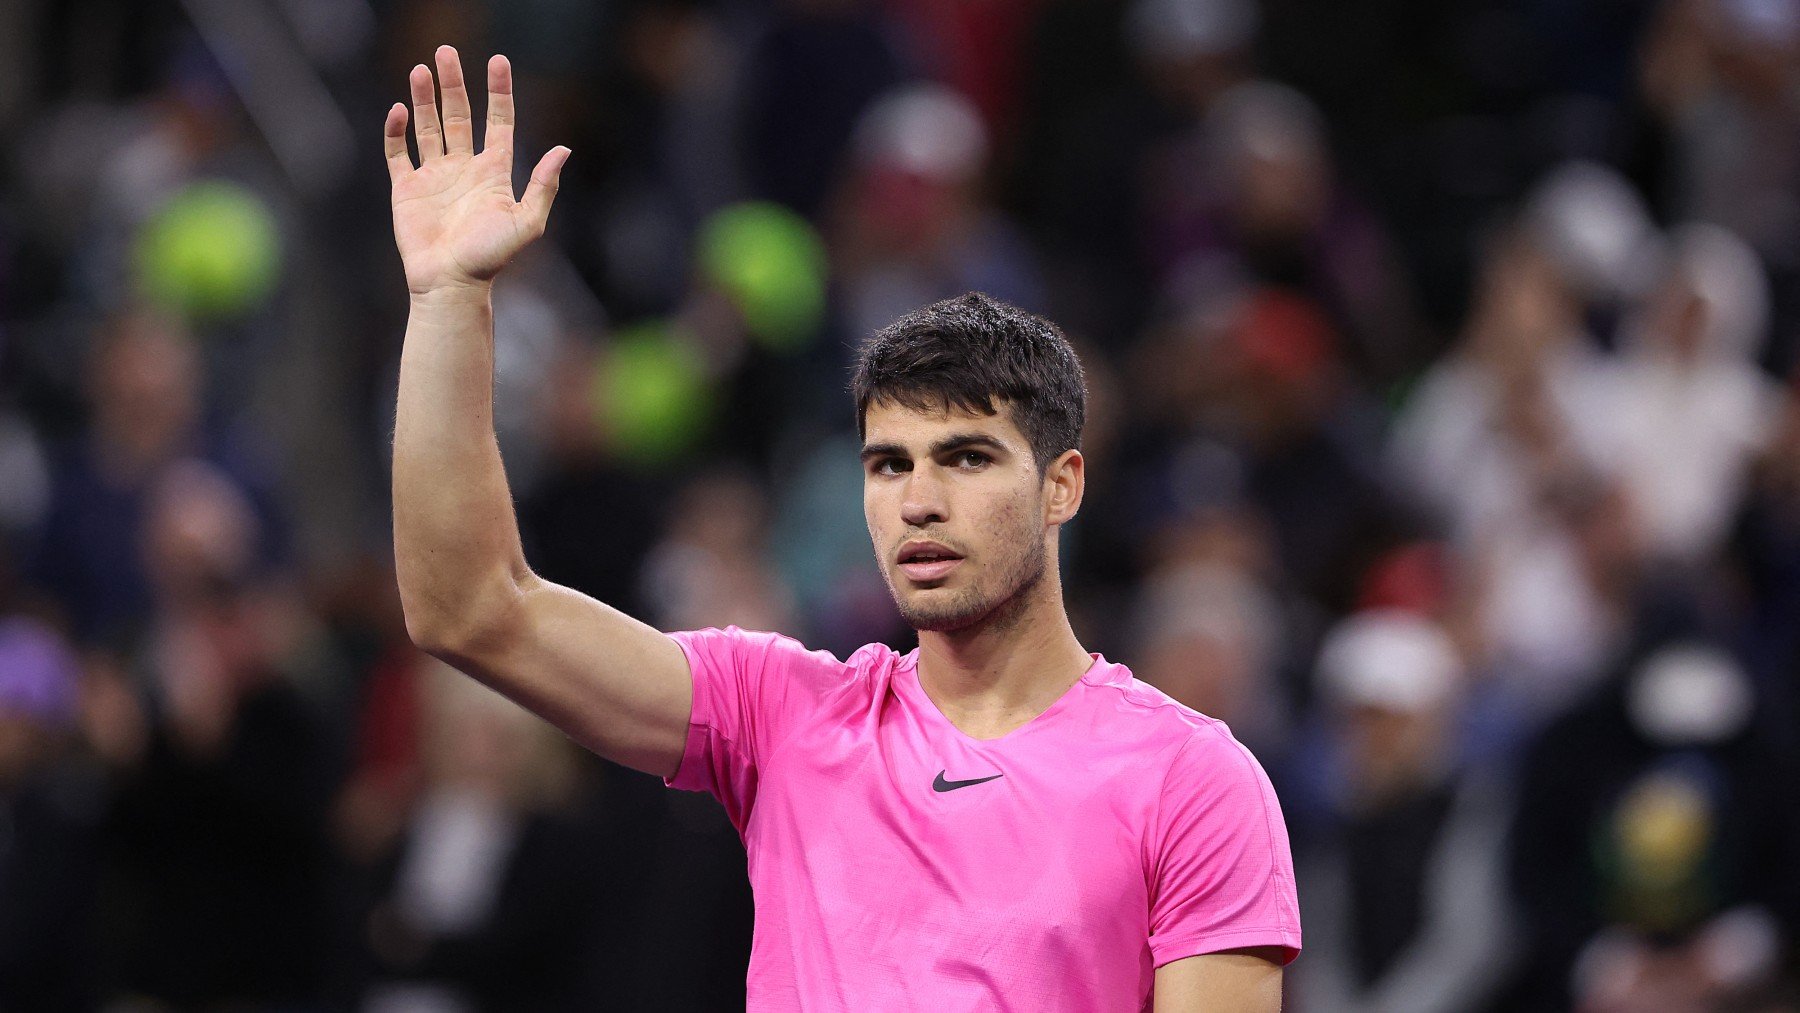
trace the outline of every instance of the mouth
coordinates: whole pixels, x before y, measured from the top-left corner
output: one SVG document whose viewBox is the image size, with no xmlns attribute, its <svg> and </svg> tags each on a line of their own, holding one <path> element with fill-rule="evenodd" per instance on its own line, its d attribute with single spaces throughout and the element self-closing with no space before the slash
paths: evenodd
<svg viewBox="0 0 1800 1013">
<path fill-rule="evenodd" d="M 922 541 L 907 542 L 901 547 L 897 559 L 900 570 L 913 582 L 926 583 L 943 579 L 962 562 L 963 558 L 960 554 L 938 543 Z"/>
</svg>

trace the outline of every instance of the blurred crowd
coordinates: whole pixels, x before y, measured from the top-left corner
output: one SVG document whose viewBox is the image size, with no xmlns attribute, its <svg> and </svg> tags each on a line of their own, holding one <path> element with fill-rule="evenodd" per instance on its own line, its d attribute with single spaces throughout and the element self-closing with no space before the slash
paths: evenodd
<svg viewBox="0 0 1800 1013">
<path fill-rule="evenodd" d="M 514 60 L 523 166 L 555 142 L 574 149 L 546 240 L 513 264 L 496 290 L 496 421 L 532 566 L 667 630 L 739 623 L 843 653 L 873 639 L 911 646 L 869 556 L 845 366 L 862 335 L 919 304 L 977 288 L 1058 320 L 1082 351 L 1091 389 L 1088 501 L 1066 533 L 1065 585 L 1082 642 L 1234 729 L 1271 771 L 1292 831 L 1308 947 L 1287 975 L 1288 1009 L 1317 1011 L 1800 1011 L 1800 0 L 25 0 L 0 13 L 0 577 L 0 1010 L 700 1010 L 741 1008 L 751 909 L 741 846 L 714 802 L 598 760 L 408 643 L 393 586 L 386 472 L 405 293 L 388 226 L 379 123 L 436 43 Z"/>
</svg>

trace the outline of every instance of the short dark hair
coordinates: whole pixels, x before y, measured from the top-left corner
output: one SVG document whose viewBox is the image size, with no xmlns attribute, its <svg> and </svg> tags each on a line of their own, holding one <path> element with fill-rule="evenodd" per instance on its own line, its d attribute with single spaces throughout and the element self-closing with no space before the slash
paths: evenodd
<svg viewBox="0 0 1800 1013">
<path fill-rule="evenodd" d="M 1026 438 L 1041 474 L 1060 453 L 1079 446 L 1085 418 L 1086 390 L 1081 363 L 1060 329 L 1047 320 L 982 293 L 973 292 L 917 309 L 873 334 L 862 347 L 850 384 L 856 407 L 859 436 L 866 437 L 866 415 L 871 403 L 888 402 L 919 410 L 953 407 L 989 415 L 998 413 L 997 400 L 1011 405 L 1014 421 Z"/>
</svg>

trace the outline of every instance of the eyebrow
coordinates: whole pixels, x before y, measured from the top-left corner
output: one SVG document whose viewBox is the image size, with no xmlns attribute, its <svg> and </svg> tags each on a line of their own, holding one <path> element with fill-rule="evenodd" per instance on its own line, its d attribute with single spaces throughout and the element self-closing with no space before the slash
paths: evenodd
<svg viewBox="0 0 1800 1013">
<path fill-rule="evenodd" d="M 975 447 L 983 447 L 1009 454 L 1012 448 L 998 438 L 989 434 L 977 432 L 951 433 L 935 442 L 929 448 L 929 456 L 938 456 L 955 451 Z M 892 443 L 866 444 L 860 454 L 860 460 L 866 462 L 874 458 L 887 457 L 908 458 L 909 454 L 903 447 Z"/>
</svg>

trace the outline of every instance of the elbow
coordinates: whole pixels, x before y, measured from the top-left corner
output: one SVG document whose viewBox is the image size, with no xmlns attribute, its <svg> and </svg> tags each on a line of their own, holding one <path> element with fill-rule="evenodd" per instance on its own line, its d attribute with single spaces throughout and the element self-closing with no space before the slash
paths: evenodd
<svg viewBox="0 0 1800 1013">
<path fill-rule="evenodd" d="M 466 639 L 459 631 L 460 625 L 453 618 L 437 614 L 421 607 L 403 605 L 403 610 L 406 632 L 413 645 L 423 652 L 442 659 L 456 653 L 459 643 Z"/>
<path fill-rule="evenodd" d="M 492 582 L 447 601 L 432 595 L 410 594 L 402 587 L 402 608 L 406 631 L 413 644 L 422 651 L 457 667 L 479 662 L 480 657 L 508 639 L 508 632 L 519 620 L 522 591 L 513 581 Z"/>
</svg>

